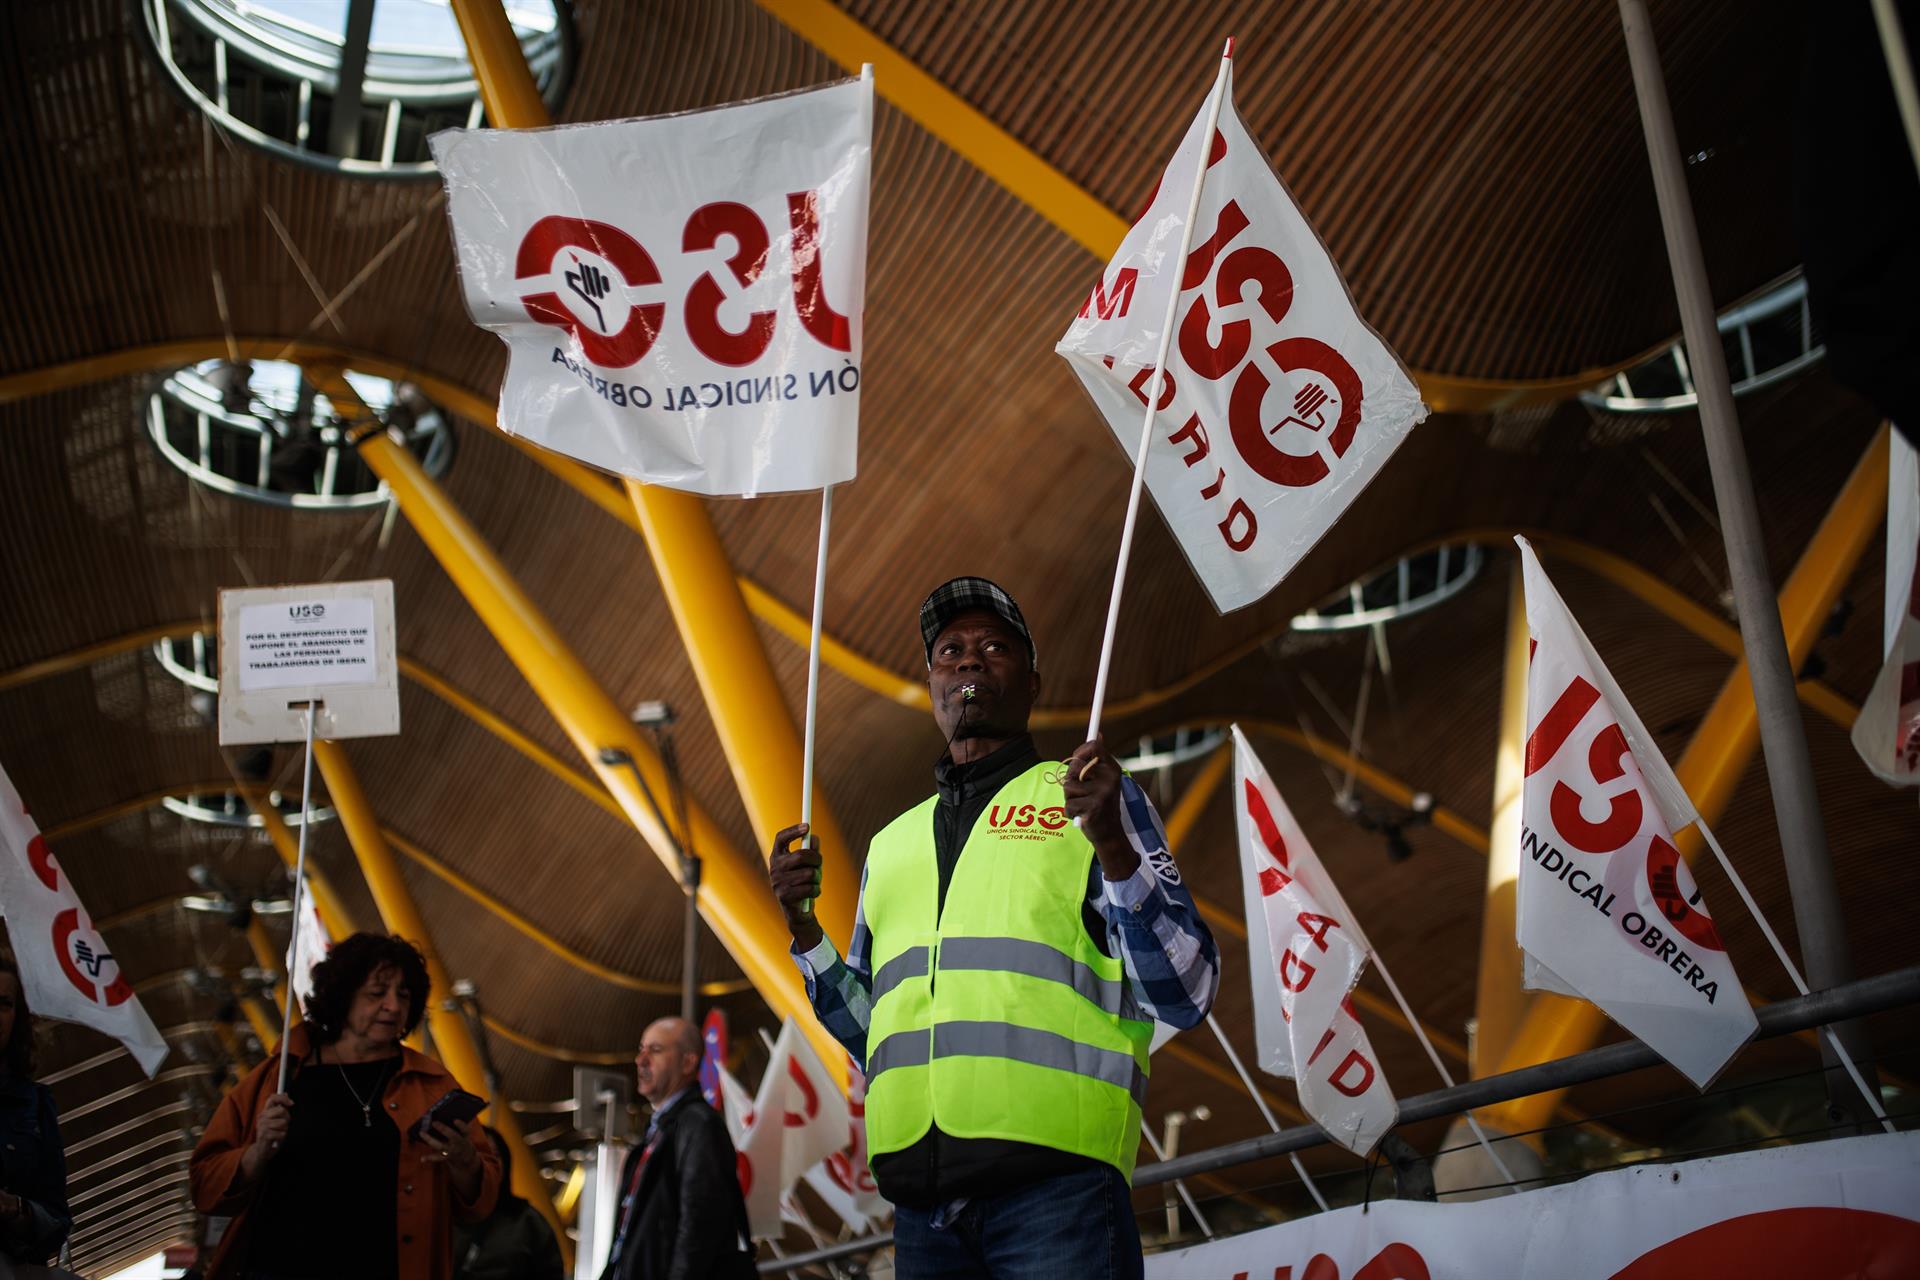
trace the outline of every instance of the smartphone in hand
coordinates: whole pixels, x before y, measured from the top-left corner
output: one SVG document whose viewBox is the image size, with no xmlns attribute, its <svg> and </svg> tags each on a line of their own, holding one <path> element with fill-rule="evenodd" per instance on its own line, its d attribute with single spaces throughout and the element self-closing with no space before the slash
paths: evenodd
<svg viewBox="0 0 1920 1280">
<path fill-rule="evenodd" d="M 462 1126 L 479 1115 L 487 1106 L 485 1099 L 457 1088 L 437 1099 L 409 1131 L 408 1139 L 417 1141 L 433 1125 L 440 1124 L 455 1128 Z"/>
</svg>

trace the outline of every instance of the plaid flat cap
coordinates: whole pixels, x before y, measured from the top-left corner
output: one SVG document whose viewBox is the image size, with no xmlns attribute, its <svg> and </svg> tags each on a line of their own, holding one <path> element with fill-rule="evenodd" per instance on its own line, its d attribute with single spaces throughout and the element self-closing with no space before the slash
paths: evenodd
<svg viewBox="0 0 1920 1280">
<path fill-rule="evenodd" d="M 953 617 L 970 610 L 985 610 L 1000 616 L 1025 642 L 1029 650 L 1031 669 L 1037 670 L 1037 650 L 1018 605 L 1003 588 L 983 577 L 957 577 L 935 589 L 920 606 L 919 619 L 926 659 L 930 668 L 932 646 L 942 630 Z"/>
</svg>

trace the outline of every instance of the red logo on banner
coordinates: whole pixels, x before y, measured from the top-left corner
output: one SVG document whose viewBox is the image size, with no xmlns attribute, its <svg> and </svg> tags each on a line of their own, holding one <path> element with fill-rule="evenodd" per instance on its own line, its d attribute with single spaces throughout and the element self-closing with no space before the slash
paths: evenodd
<svg viewBox="0 0 1920 1280">
<path fill-rule="evenodd" d="M 1617 1273 L 1610 1280 L 1689 1280 L 1709 1276 L 1777 1276 L 1805 1280 L 1852 1280 L 1856 1277 L 1920 1276 L 1920 1223 L 1883 1213 L 1834 1207 L 1810 1207 L 1772 1210 L 1728 1219 L 1689 1233 L 1647 1252 Z"/>
<path fill-rule="evenodd" d="M 69 908 L 57 915 L 52 926 L 51 941 L 63 972 L 76 989 L 90 1001 L 112 1008 L 128 1000 L 133 992 L 103 940 L 88 921 L 84 923 L 78 908 Z M 111 966 L 111 976 L 103 985 L 99 981 L 102 972 Z"/>
<path fill-rule="evenodd" d="M 625 298 L 626 287 L 661 284 L 661 273 L 644 247 L 629 234 L 604 222 L 550 215 L 537 221 L 523 238 L 516 257 L 516 278 L 560 275 L 577 302 L 568 304 L 553 290 L 527 295 L 522 300 L 532 318 L 559 326 L 575 338 L 590 361 L 609 368 L 629 367 L 645 356 L 659 334 L 666 311 L 663 301 L 633 306 Z M 608 313 L 623 317 L 616 329 Z"/>
</svg>

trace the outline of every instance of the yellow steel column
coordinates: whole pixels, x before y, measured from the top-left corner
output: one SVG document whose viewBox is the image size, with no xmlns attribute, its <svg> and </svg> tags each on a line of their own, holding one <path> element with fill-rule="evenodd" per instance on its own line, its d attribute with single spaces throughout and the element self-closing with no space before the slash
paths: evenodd
<svg viewBox="0 0 1920 1280">
<path fill-rule="evenodd" d="M 334 741 L 315 740 L 314 756 L 387 930 L 417 945 L 425 958 L 432 992 L 425 1013 L 432 1039 L 446 1066 L 467 1089 L 484 1092 L 487 1084 L 483 1059 L 464 1019 L 450 1006 L 451 981 L 396 861 L 342 747 Z M 537 1164 L 506 1097 L 495 1095 L 488 1120 L 502 1136 L 512 1156 L 514 1190 L 530 1202 L 548 1219 L 571 1266 L 571 1247 Z"/>
<path fill-rule="evenodd" d="M 657 573 L 761 849 L 769 847 L 775 832 L 799 819 L 801 748 L 799 736 L 733 572 L 703 503 L 697 496 L 630 481 L 626 483 Z M 811 825 L 822 846 L 827 880 L 858 875 L 846 841 L 816 782 Z M 822 926 L 844 938 L 851 933 L 851 914 L 842 921 L 829 913 L 824 897 L 818 905 Z"/>
<path fill-rule="evenodd" d="M 278 1018 L 266 1006 L 265 1002 L 255 993 L 237 996 L 237 1002 L 260 1043 L 263 1053 L 272 1053 L 278 1044 L 280 1033 Z"/>
<path fill-rule="evenodd" d="M 1843 486 L 1780 592 L 1778 602 L 1791 662 L 1796 670 L 1804 663 L 1862 554 L 1872 541 L 1886 511 L 1889 430 L 1884 424 Z M 1704 821 L 1712 826 L 1723 815 L 1759 743 L 1758 720 L 1744 658 L 1736 666 L 1674 769 Z M 1537 1000 L 1513 1038 L 1498 1069 L 1505 1072 L 1590 1048 L 1606 1023 L 1605 1015 L 1591 1003 L 1564 999 L 1551 1004 Z M 1523 1132 L 1543 1124 L 1567 1091 L 1559 1090 L 1518 1099 L 1491 1110 L 1493 1122 L 1507 1132 Z M 1676 839 L 1681 852 L 1691 857 L 1701 843 L 1691 828 Z"/>
<path fill-rule="evenodd" d="M 1501 706 L 1495 765 L 1493 808 L 1489 834 L 1487 875 L 1477 987 L 1475 1029 L 1469 1045 L 1472 1072 L 1477 1076 L 1489 1074 L 1501 1063 L 1531 1003 L 1521 985 L 1521 955 L 1514 930 L 1517 884 L 1529 648 L 1521 565 L 1516 554 L 1510 567 L 1508 616 L 1505 640 Z M 1544 1002 L 1573 1003 L 1564 997 L 1543 993 L 1532 998 Z"/>
<path fill-rule="evenodd" d="M 239 789 L 253 813 L 261 819 L 263 828 L 291 876 L 299 866 L 297 838 L 273 803 L 265 787 L 253 783 L 239 783 Z M 308 887 L 329 936 L 336 941 L 344 939 L 355 931 L 350 917 L 325 875 L 309 860 L 307 870 Z"/>
<path fill-rule="evenodd" d="M 258 967 L 278 977 L 272 986 L 275 1010 L 287 1009 L 286 992 L 287 975 L 284 971 L 284 955 L 277 954 L 263 923 L 257 914 L 250 914 L 246 935 Z M 301 1019 L 301 1011 L 296 1001 L 292 1014 L 295 1022 Z"/>
<path fill-rule="evenodd" d="M 1230 774 L 1233 763 L 1233 745 L 1230 736 L 1211 752 L 1164 821 L 1169 852 L 1185 848 L 1189 836 L 1222 783 Z"/>
<path fill-rule="evenodd" d="M 767 849 L 775 832 L 799 818 L 802 744 L 703 499 L 694 495 L 629 481 L 627 487 L 657 572 L 761 850 Z M 504 128 L 533 128 L 552 124 L 500 0 L 452 0 L 490 121 Z M 823 850 L 825 892 L 816 905 L 823 928 L 845 940 L 850 935 L 856 868 L 844 836 L 815 786 L 812 826 Z M 842 879 L 850 882 L 847 891 L 836 895 L 831 888 Z"/>
<path fill-rule="evenodd" d="M 677 878 L 678 862 L 672 841 L 628 769 L 602 763 L 601 748 L 616 747 L 629 753 L 656 797 L 670 795 L 663 767 L 652 747 L 596 682 L 483 539 L 404 448 L 377 431 L 360 442 L 359 455 L 384 482 L 405 516 L 649 845 Z M 845 1054 L 811 1013 L 799 971 L 790 958 L 789 933 L 767 884 L 762 860 L 738 850 L 693 808 L 694 844 L 703 856 L 701 913 L 777 1016 L 794 1016 L 838 1079 L 844 1081 Z M 819 908 L 822 925 L 844 940 L 850 936 L 859 877 L 844 847 L 831 853 Z M 335 404 L 365 411 L 337 367 L 313 366 L 307 372 Z"/>
</svg>

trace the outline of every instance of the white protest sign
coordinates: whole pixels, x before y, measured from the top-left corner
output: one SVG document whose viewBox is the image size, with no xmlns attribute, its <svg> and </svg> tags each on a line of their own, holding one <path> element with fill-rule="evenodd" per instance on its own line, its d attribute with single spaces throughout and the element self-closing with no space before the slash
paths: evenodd
<svg viewBox="0 0 1920 1280">
<path fill-rule="evenodd" d="M 1519 1195 L 1467 1204 L 1385 1200 L 1319 1214 L 1146 1259 L 1149 1280 L 1477 1280 L 1700 1280 L 1733 1276 L 1828 1280 L 1915 1275 L 1920 1255 L 1920 1133 L 1839 1139 L 1678 1163 L 1646 1163 Z"/>
<path fill-rule="evenodd" d="M 241 589 L 220 592 L 220 659 L 219 740 L 222 745 L 303 740 L 305 729 L 304 703 L 316 700 L 315 736 L 332 739 L 390 735 L 400 732 L 392 582 L 383 580 Z"/>
<path fill-rule="evenodd" d="M 873 100 L 872 81 L 853 81 L 683 114 L 533 130 L 447 130 L 433 136 L 431 149 L 444 180 L 465 302 L 475 323 L 499 335 L 511 353 L 498 407 L 500 429 L 594 465 L 647 482 L 712 496 L 814 489 L 852 479 L 855 473 Z"/>
</svg>

